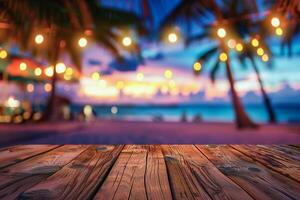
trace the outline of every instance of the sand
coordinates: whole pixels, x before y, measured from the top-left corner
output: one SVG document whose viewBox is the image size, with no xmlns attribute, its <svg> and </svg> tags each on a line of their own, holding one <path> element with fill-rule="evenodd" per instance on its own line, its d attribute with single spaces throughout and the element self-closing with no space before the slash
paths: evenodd
<svg viewBox="0 0 300 200">
<path fill-rule="evenodd" d="M 300 124 L 296 125 L 285 125 L 287 124 L 275 125 L 263 124 L 257 129 L 253 129 L 237 130 L 233 123 L 210 123 L 206 122 L 194 123 L 162 122 L 148 122 L 126 121 L 99 120 L 91 122 L 64 122 L 33 124 L 14 125 L 10 124 L 5 125 L 3 124 L 0 125 L 0 147 L 17 144 L 133 144 L 131 143 L 140 144 L 208 144 L 300 144 Z"/>
</svg>

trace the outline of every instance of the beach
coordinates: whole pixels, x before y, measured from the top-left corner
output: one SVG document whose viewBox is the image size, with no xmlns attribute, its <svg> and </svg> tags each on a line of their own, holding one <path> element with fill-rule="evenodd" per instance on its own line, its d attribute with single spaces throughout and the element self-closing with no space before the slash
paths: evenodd
<svg viewBox="0 0 300 200">
<path fill-rule="evenodd" d="M 33 127 L 32 124 L 0 124 L 0 143 L 1 147 L 19 144 L 180 144 L 271 144 L 299 144 L 300 138 L 300 125 L 296 124 L 295 125 L 281 124 L 276 125 L 266 124 L 262 124 L 256 129 L 236 129 L 234 123 L 208 122 L 189 123 L 187 122 L 152 122 L 130 121 L 106 120 L 98 120 L 87 122 L 51 122 L 35 124 Z"/>
</svg>

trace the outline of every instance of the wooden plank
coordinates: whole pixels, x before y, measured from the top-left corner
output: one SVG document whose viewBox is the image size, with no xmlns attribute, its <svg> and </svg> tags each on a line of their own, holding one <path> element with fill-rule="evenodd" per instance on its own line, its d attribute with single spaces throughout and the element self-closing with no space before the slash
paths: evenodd
<svg viewBox="0 0 300 200">
<path fill-rule="evenodd" d="M 164 146 L 163 150 L 167 160 L 167 164 L 169 171 L 171 183 L 173 190 L 174 197 L 177 199 L 187 198 L 188 199 L 207 198 L 216 199 L 252 199 L 244 190 L 223 174 L 193 145 L 175 145 L 170 146 Z"/>
<path fill-rule="evenodd" d="M 242 153 L 243 153 L 250 157 L 254 160 L 264 165 L 269 168 L 278 172 L 282 174 L 290 177 L 300 182 L 300 161 L 297 160 L 289 157 L 288 155 L 279 153 L 273 149 L 267 149 L 257 145 L 233 145 L 234 148 Z"/>
<path fill-rule="evenodd" d="M 40 154 L 58 147 L 58 145 L 17 145 L 17 146 L 6 148 L 1 151 L 0 152 L 0 168 L 3 168 L 14 164 L 20 162 L 24 160 Z"/>
<path fill-rule="evenodd" d="M 217 168 L 231 179 L 245 190 L 253 197 L 256 199 L 260 199 L 264 200 L 271 199 L 300 199 L 300 186 L 297 182 L 274 171 L 269 169 L 262 165 L 254 161 L 240 152 L 227 145 L 197 145 L 198 149 L 213 163 L 214 163 Z"/>
<path fill-rule="evenodd" d="M 142 200 L 147 198 L 145 183 L 145 175 L 147 158 L 147 154 L 148 150 L 145 146 L 127 145 L 122 151 L 112 169 L 98 192 L 95 197 L 95 199 L 137 199 Z"/>
<path fill-rule="evenodd" d="M 169 184 L 166 166 L 163 154 L 161 149 L 159 145 L 150 145 L 147 158 L 147 162 L 145 178 L 145 182 L 147 194 L 148 199 L 152 200 L 161 199 L 172 199 L 172 196 Z"/>
<path fill-rule="evenodd" d="M 81 153 L 88 148 L 88 146 L 78 145 L 66 145 L 32 158 L 28 159 L 24 161 L 8 167 L 4 168 L 0 171 L 0 199 L 5 197 L 5 199 L 15 199 L 18 195 L 44 179 L 49 176 L 56 172 L 71 161 L 77 156 Z"/>
<path fill-rule="evenodd" d="M 95 145 L 90 147 L 71 162 L 65 166 L 59 171 L 33 187 L 26 191 L 21 195 L 21 199 L 88 199 L 92 199 L 97 190 L 100 186 L 121 151 L 124 146 L 115 146 Z"/>
</svg>

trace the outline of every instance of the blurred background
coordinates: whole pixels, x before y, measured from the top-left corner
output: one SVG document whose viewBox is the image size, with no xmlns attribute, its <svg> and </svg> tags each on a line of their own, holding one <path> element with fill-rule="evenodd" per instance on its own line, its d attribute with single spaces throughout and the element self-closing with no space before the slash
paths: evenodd
<svg viewBox="0 0 300 200">
<path fill-rule="evenodd" d="M 300 3 L 296 0 L 285 1 L 241 0 L 214 0 L 209 1 L 193 0 L 129 0 L 125 1 L 109 0 L 71 1 L 67 0 L 45 1 L 10 1 L 2 0 L 0 4 L 0 88 L 0 124 L 35 124 L 39 122 L 59 122 L 120 121 L 175 122 L 193 123 L 208 122 L 224 122 L 233 124 L 238 128 L 256 128 L 260 124 L 300 124 L 300 53 L 299 30 Z"/>
</svg>

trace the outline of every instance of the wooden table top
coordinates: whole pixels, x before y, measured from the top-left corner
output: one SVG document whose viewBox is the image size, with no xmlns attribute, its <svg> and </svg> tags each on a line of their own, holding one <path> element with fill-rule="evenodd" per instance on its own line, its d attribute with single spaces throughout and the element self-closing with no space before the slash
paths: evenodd
<svg viewBox="0 0 300 200">
<path fill-rule="evenodd" d="M 235 199 L 239 200 L 254 199 L 300 199 L 300 145 L 273 145 L 269 146 L 259 145 L 125 145 L 61 145 L 19 145 L 0 149 L 0 199 L 111 199 L 220 199 Z"/>
</svg>

